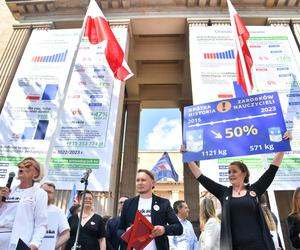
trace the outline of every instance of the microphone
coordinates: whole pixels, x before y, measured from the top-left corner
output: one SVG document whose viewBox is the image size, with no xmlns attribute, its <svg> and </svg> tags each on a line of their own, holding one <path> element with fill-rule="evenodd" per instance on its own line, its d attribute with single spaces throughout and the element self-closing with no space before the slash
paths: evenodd
<svg viewBox="0 0 300 250">
<path fill-rule="evenodd" d="M 6 187 L 10 189 L 14 176 L 15 178 L 15 173 L 14 172 L 10 172 L 9 175 L 9 177 L 7 181 Z M 3 196 L 2 198 L 2 202 L 5 202 L 6 201 L 6 197 Z"/>
<path fill-rule="evenodd" d="M 92 169 L 87 169 L 84 173 L 82 177 L 80 182 L 83 183 L 87 181 L 91 172 L 92 172 Z"/>
</svg>

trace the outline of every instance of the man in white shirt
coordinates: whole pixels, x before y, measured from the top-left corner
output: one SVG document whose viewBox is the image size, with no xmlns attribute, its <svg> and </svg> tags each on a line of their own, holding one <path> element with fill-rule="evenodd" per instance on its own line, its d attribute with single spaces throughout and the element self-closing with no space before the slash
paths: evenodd
<svg viewBox="0 0 300 250">
<path fill-rule="evenodd" d="M 198 250 L 199 248 L 199 244 L 192 225 L 190 221 L 187 218 L 189 214 L 189 208 L 186 202 L 182 200 L 179 200 L 175 202 L 174 201 L 173 208 L 179 220 L 183 227 L 183 234 L 178 236 L 169 236 L 170 249 L 173 250 L 177 249 L 184 250 Z"/>
<path fill-rule="evenodd" d="M 46 234 L 43 239 L 42 244 L 39 250 L 50 250 L 59 249 L 67 242 L 70 237 L 70 230 L 68 222 L 66 217 L 62 210 L 57 207 L 53 205 L 54 201 L 55 193 L 55 185 L 50 182 L 46 182 L 40 187 L 47 192 L 48 196 L 48 205 L 47 209 L 48 215 L 48 226 Z"/>
<path fill-rule="evenodd" d="M 149 170 L 143 169 L 139 169 L 136 178 L 136 190 L 139 195 L 135 197 L 126 200 L 123 207 L 120 219 L 120 223 L 118 231 L 119 236 L 123 233 L 133 224 L 136 213 L 138 209 L 154 226 L 152 233 L 153 240 L 143 249 L 147 250 L 169 250 L 169 245 L 167 235 L 178 235 L 182 234 L 183 230 L 182 226 L 170 204 L 169 200 L 163 198 L 155 195 L 151 192 L 155 184 L 154 175 Z M 121 246 L 121 249 L 126 249 L 126 246 Z"/>
</svg>

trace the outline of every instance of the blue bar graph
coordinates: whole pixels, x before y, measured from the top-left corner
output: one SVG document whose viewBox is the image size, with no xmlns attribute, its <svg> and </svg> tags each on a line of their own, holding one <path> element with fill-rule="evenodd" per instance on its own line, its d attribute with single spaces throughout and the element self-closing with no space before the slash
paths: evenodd
<svg viewBox="0 0 300 250">
<path fill-rule="evenodd" d="M 58 84 L 47 84 L 45 87 L 45 89 L 42 95 L 41 101 L 42 100 L 54 100 L 56 96 L 58 89 Z"/>
<path fill-rule="evenodd" d="M 34 127 L 25 127 L 24 130 L 23 135 L 22 133 L 21 139 L 26 140 L 30 139 L 30 140 L 32 139 L 36 128 Z"/>
<path fill-rule="evenodd" d="M 56 63 L 65 62 L 67 56 L 68 50 L 66 50 L 63 52 L 50 55 L 40 56 L 36 56 L 32 57 L 32 62 L 46 62 L 51 63 L 55 62 Z"/>
</svg>

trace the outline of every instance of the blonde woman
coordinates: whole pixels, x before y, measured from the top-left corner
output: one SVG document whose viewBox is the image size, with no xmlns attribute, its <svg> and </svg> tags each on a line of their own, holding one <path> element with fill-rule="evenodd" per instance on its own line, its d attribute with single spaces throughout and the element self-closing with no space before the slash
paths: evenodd
<svg viewBox="0 0 300 250">
<path fill-rule="evenodd" d="M 272 213 L 267 204 L 267 199 L 264 193 L 260 198 L 260 203 L 261 207 L 264 217 L 266 223 L 272 236 L 272 237 L 274 244 L 276 250 L 283 250 L 280 238 L 278 234 L 277 227 L 277 220 L 276 216 Z"/>
<path fill-rule="evenodd" d="M 293 247 L 299 249 L 300 247 L 300 187 L 298 187 L 295 191 L 293 195 L 292 206 L 292 210 L 288 217 L 287 222 L 288 220 L 289 236 L 292 243 Z"/>
<path fill-rule="evenodd" d="M 38 186 L 34 184 L 43 178 L 43 169 L 37 160 L 31 157 L 27 157 L 18 164 L 18 169 L 17 176 L 20 182 L 19 186 L 15 186 L 10 189 L 6 187 L 2 188 L 0 192 L 0 249 L 11 250 L 16 248 L 20 238 L 26 245 L 28 245 L 30 250 L 37 250 L 40 246 L 47 229 L 47 193 Z M 1 201 L 3 197 L 7 197 L 5 201 Z"/>
<path fill-rule="evenodd" d="M 204 198 L 201 202 L 200 207 L 200 224 L 201 234 L 199 240 L 199 249 L 202 250 L 220 250 L 220 222 L 216 215 L 216 211 L 212 200 L 208 198 Z"/>
</svg>

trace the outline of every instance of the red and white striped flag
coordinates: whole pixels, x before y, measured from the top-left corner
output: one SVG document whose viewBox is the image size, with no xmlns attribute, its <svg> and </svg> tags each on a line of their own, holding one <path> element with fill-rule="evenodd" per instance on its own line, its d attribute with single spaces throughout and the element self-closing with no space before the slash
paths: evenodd
<svg viewBox="0 0 300 250">
<path fill-rule="evenodd" d="M 242 20 L 229 0 L 227 0 L 228 7 L 230 15 L 231 25 L 233 31 L 234 39 L 236 44 L 237 50 L 236 62 L 237 80 L 238 84 L 241 86 L 247 96 L 252 91 L 253 87 L 252 77 L 251 73 L 251 69 L 253 65 L 253 61 L 248 47 L 246 43 L 250 36 L 248 31 L 245 26 Z"/>
<path fill-rule="evenodd" d="M 109 25 L 109 24 L 95 0 L 90 0 L 88 8 L 85 19 L 84 30 L 84 36 L 87 36 L 91 44 L 98 44 L 104 41 L 108 41 L 105 50 L 105 56 L 108 64 L 113 73 L 115 78 L 119 80 L 124 81 L 130 78 L 133 74 L 130 69 L 125 60 L 124 52 L 115 37 Z"/>
</svg>

